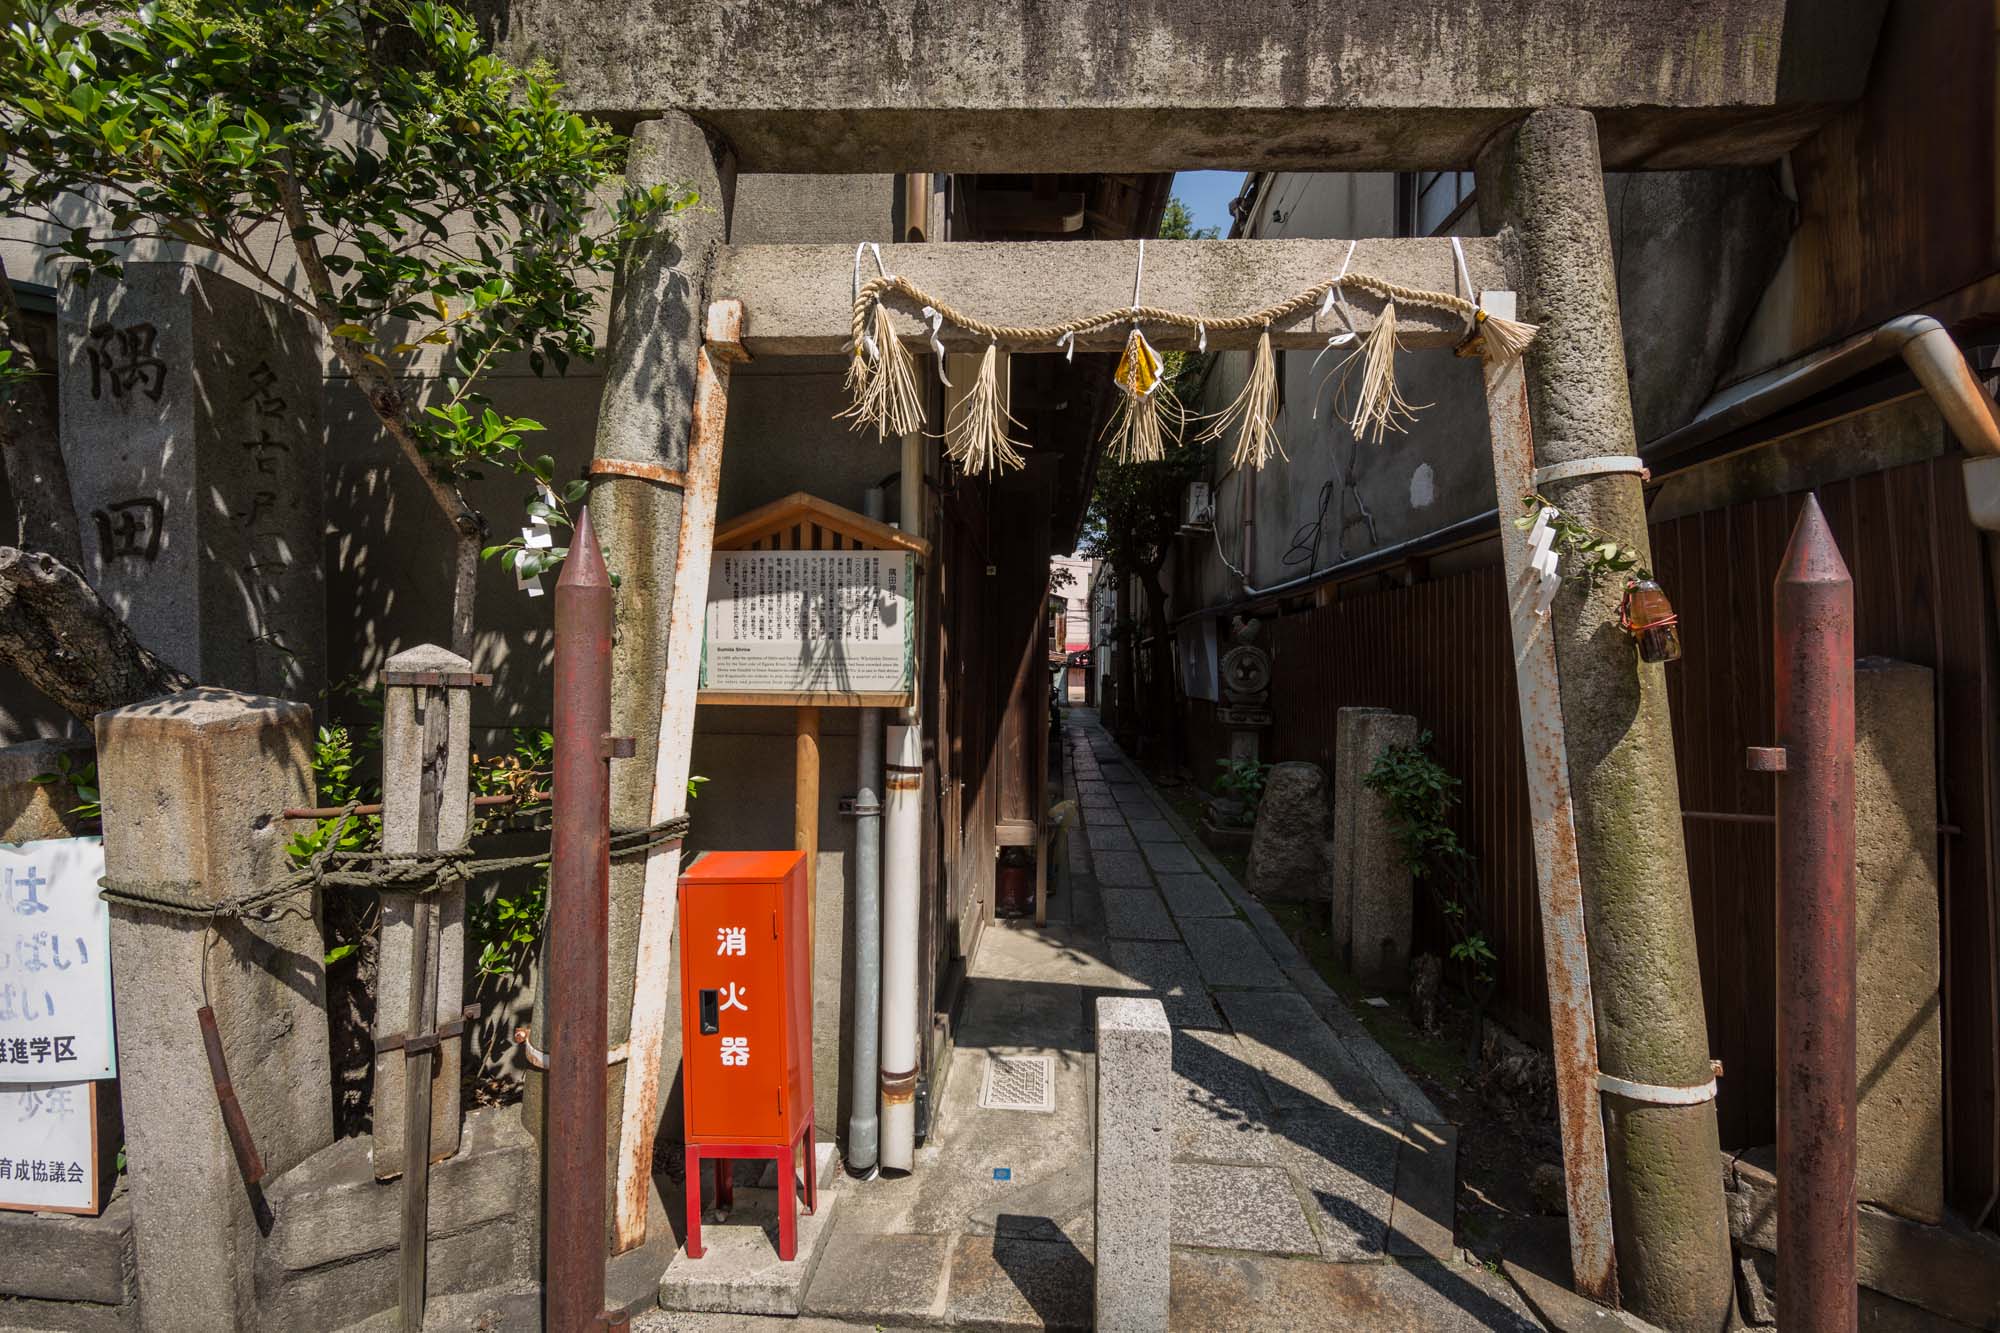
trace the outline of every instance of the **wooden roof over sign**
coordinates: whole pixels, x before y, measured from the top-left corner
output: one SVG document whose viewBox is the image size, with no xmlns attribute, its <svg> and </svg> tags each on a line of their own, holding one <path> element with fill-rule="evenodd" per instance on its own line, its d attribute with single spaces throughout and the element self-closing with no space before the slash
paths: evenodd
<svg viewBox="0 0 2000 1333">
<path fill-rule="evenodd" d="M 900 550 L 928 559 L 930 543 L 890 525 L 804 492 L 794 492 L 717 526 L 714 538 L 715 550 Z"/>
</svg>

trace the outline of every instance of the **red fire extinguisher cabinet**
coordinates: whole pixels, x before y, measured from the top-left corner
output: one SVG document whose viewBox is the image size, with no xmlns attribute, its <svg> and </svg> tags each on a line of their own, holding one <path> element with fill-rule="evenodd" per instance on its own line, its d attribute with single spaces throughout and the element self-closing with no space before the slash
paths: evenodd
<svg viewBox="0 0 2000 1333">
<path fill-rule="evenodd" d="M 692 1259 L 700 1255 L 700 1163 L 716 1160 L 716 1203 L 723 1208 L 732 1202 L 728 1165 L 733 1159 L 769 1157 L 779 1162 L 780 1259 L 791 1260 L 796 1254 L 796 1156 L 802 1146 L 808 1212 L 816 1207 L 812 1064 L 811 936 L 804 852 L 721 852 L 706 853 L 681 875 L 679 900 L 685 1143 L 687 1147 L 687 1252 Z"/>
</svg>

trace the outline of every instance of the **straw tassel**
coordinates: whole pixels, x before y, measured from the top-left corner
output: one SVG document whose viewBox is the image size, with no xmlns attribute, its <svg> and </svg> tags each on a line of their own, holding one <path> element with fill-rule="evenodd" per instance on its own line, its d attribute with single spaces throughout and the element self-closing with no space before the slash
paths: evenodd
<svg viewBox="0 0 2000 1333">
<path fill-rule="evenodd" d="M 1460 350 L 1460 355 L 1484 355 L 1496 361 L 1508 361 L 1521 357 L 1538 332 L 1540 326 L 1522 321 L 1491 315 L 1483 309 L 1474 311 L 1474 332 Z"/>
<path fill-rule="evenodd" d="M 1388 431 L 1404 432 L 1418 409 L 1403 398 L 1395 380 L 1395 357 L 1398 349 L 1395 304 L 1388 301 L 1358 350 L 1349 358 L 1349 375 L 1358 370 L 1360 376 L 1350 426 L 1356 438 L 1379 444 Z"/>
<path fill-rule="evenodd" d="M 1022 423 L 1013 418 L 1001 399 L 997 373 L 997 345 L 989 342 L 970 392 L 959 402 L 946 426 L 946 455 L 962 472 L 973 475 L 1002 472 L 1026 466 L 1021 450 L 1029 446 L 1009 438 L 1008 425 L 1019 427 Z"/>
<path fill-rule="evenodd" d="M 1108 427 L 1113 460 L 1120 463 L 1151 462 L 1165 458 L 1167 431 L 1178 437 L 1186 416 L 1171 390 L 1165 385 L 1163 360 L 1134 323 L 1113 376 L 1123 393 L 1116 415 Z"/>
<path fill-rule="evenodd" d="M 887 307 L 877 299 L 872 316 L 872 331 L 866 340 L 875 362 L 870 368 L 858 347 L 850 364 L 847 383 L 854 402 L 840 416 L 853 419 L 857 430 L 873 425 L 880 437 L 913 433 L 923 426 L 923 407 L 910 354 L 897 337 Z"/>
<path fill-rule="evenodd" d="M 1274 454 L 1289 461 L 1274 425 L 1280 407 L 1278 382 L 1269 329 L 1267 324 L 1258 339 L 1249 375 L 1240 394 L 1197 438 L 1197 442 L 1218 441 L 1233 425 L 1236 433 L 1232 464 L 1261 470 Z"/>
</svg>

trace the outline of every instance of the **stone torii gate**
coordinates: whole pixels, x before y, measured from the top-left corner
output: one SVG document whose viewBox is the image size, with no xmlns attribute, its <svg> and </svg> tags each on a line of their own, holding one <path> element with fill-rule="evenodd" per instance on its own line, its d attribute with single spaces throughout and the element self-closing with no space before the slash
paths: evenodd
<svg viewBox="0 0 2000 1333">
<path fill-rule="evenodd" d="M 1862 90 L 1885 0 L 1655 0 L 1461 0 L 1359 8 L 1329 0 L 1250 0 L 1213 10 L 1156 3 L 1062 6 L 1030 0 L 862 0 L 833 8 L 712 0 L 610 0 L 582 19 L 556 0 L 513 0 L 502 33 L 514 53 L 554 56 L 581 110 L 636 124 L 630 179 L 694 184 L 706 209 L 627 255 L 614 299 L 591 511 L 622 565 L 612 727 L 655 761 L 614 767 L 613 819 L 638 826 L 680 811 L 693 718 L 695 675 L 731 363 L 746 356 L 843 353 L 851 337 L 845 248 L 728 246 L 736 172 L 1475 168 L 1483 237 L 1464 242 L 1474 288 L 1517 293 L 1521 316 L 1542 328 L 1524 363 L 1488 364 L 1485 380 L 1499 501 L 1539 488 L 1588 525 L 1648 551 L 1639 477 L 1583 467 L 1536 485 L 1536 470 L 1636 453 L 1601 173 L 1607 168 L 1768 164 Z M 1565 591 L 1546 622 L 1527 611 L 1524 538 L 1503 522 L 1551 1001 L 1576 1285 L 1673 1330 L 1720 1329 L 1734 1304 L 1713 1102 L 1683 1092 L 1712 1084 L 1664 682 L 1615 632 L 1618 588 Z M 612 1072 L 618 1131 L 615 1249 L 639 1243 L 663 1076 L 676 857 L 668 850 L 614 872 L 611 1041 L 630 1053 Z M 912 245 L 884 248 L 884 263 L 996 322 L 1046 323 L 1126 302 L 1135 255 L 1121 243 Z M 1345 242 L 1154 242 L 1146 252 L 1150 304 L 1239 313 L 1338 271 Z M 1456 266 L 1446 240 L 1362 240 L 1353 266 L 1411 286 L 1453 290 Z M 1458 322 L 1411 309 L 1398 320 L 1405 347 L 1450 348 L 1463 338 Z M 1321 345 L 1305 318 L 1272 330 L 1274 348 Z M 1249 346 L 1250 336 L 1210 332 L 1211 347 Z"/>
</svg>

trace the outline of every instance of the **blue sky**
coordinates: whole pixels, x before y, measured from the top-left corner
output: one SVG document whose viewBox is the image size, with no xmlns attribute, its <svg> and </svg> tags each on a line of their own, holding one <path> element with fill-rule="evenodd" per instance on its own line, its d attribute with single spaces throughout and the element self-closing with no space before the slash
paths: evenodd
<svg viewBox="0 0 2000 1333">
<path fill-rule="evenodd" d="M 1245 173 L 1237 171 L 1196 171 L 1176 173 L 1172 192 L 1191 210 L 1196 227 L 1218 227 L 1218 235 L 1227 236 L 1231 223 L 1227 206 L 1240 190 Z"/>
</svg>

